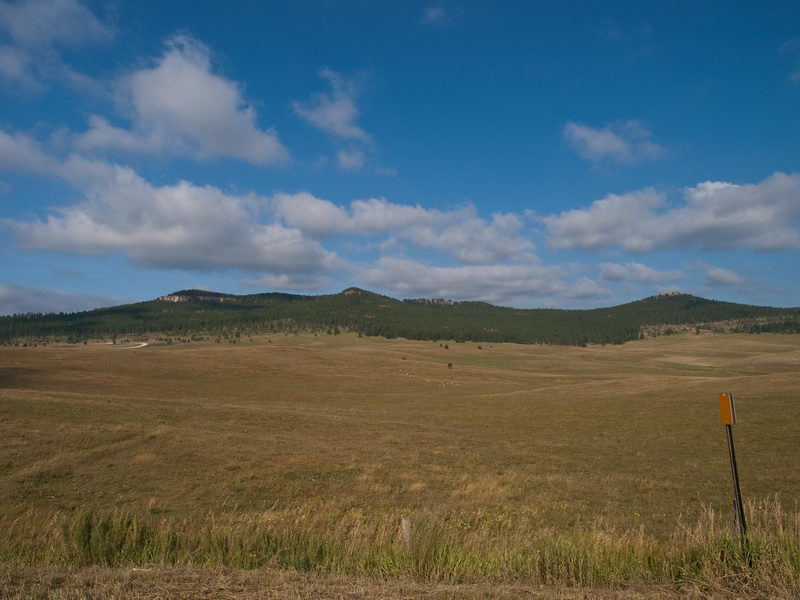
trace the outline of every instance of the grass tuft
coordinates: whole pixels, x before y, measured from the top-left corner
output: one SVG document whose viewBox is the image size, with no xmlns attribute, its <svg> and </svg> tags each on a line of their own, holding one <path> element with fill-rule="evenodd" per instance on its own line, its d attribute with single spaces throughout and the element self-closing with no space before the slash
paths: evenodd
<svg viewBox="0 0 800 600">
<path fill-rule="evenodd" d="M 626 531 L 610 529 L 598 522 L 593 527 L 563 531 L 535 528 L 525 517 L 499 519 L 491 514 L 427 513 L 414 516 L 412 538 L 406 544 L 397 515 L 372 516 L 326 511 L 323 506 L 250 514 L 209 514 L 197 519 L 171 519 L 121 510 L 60 512 L 42 517 L 34 511 L 3 526 L 10 534 L 0 542 L 0 558 L 7 563 L 113 567 L 142 565 L 227 567 L 246 569 L 274 566 L 299 571 L 392 578 L 409 576 L 419 580 L 451 583 L 496 582 L 591 587 L 616 587 L 638 582 L 698 587 L 706 589 L 800 590 L 800 513 L 786 513 L 775 501 L 748 504 L 752 528 L 748 547 L 743 550 L 731 528 L 720 527 L 724 515 L 707 508 L 695 523 L 678 522 L 667 539 L 650 536 L 644 526 Z"/>
</svg>

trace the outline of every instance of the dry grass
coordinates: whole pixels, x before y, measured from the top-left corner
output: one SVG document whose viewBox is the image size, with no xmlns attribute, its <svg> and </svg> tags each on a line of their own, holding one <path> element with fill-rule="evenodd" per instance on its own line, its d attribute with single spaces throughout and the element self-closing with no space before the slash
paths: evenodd
<svg viewBox="0 0 800 600">
<path fill-rule="evenodd" d="M 745 496 L 778 512 L 790 531 L 800 491 L 798 460 L 800 336 L 703 335 L 661 337 L 616 347 L 575 348 L 451 343 L 448 350 L 429 342 L 389 341 L 345 335 L 258 338 L 235 346 L 208 344 L 149 347 L 122 352 L 111 346 L 0 348 L 0 508 L 7 524 L 17 518 L 18 535 L 10 540 L 34 548 L 37 537 L 21 524 L 76 519 L 87 509 L 98 519 L 117 510 L 160 532 L 207 530 L 212 523 L 259 525 L 269 517 L 286 531 L 329 532 L 333 544 L 354 515 L 362 515 L 350 562 L 341 568 L 323 565 L 322 570 L 356 573 L 366 539 L 376 548 L 388 545 L 401 515 L 414 515 L 416 533 L 453 541 L 456 548 L 480 554 L 467 580 L 514 580 L 515 576 L 492 564 L 492 556 L 515 555 L 531 538 L 558 539 L 583 549 L 599 543 L 611 549 L 619 538 L 652 548 L 689 550 L 678 523 L 709 523 L 708 508 L 716 513 L 714 545 L 730 534 L 730 486 L 724 435 L 718 420 L 716 393 L 736 391 L 739 420 L 736 433 Z M 609 567 L 597 581 L 555 577 L 550 583 L 622 585 L 643 573 Z M 425 569 L 436 562 L 425 556 L 410 574 L 420 579 L 449 580 Z M 314 525 L 309 529 L 292 522 L 305 512 Z M 782 556 L 797 558 L 796 546 L 784 548 Z M 717 573 L 708 573 L 704 585 L 715 585 Z M 789 575 L 768 585 L 788 585 Z M 458 530 L 457 520 L 473 528 Z"/>
<path fill-rule="evenodd" d="M 245 569 L 280 568 L 316 574 L 359 574 L 379 579 L 404 579 L 455 584 L 488 582 L 559 586 L 624 587 L 634 582 L 716 588 L 739 592 L 749 587 L 767 596 L 795 597 L 800 595 L 800 513 L 786 514 L 776 502 L 747 505 L 752 525 L 746 552 L 731 533 L 725 516 L 707 509 L 694 524 L 678 522 L 667 539 L 660 539 L 648 534 L 644 525 L 635 530 L 616 530 L 599 520 L 588 527 L 563 531 L 539 525 L 530 515 L 485 512 L 404 514 L 401 518 L 385 514 L 337 513 L 319 503 L 288 511 L 269 511 L 258 514 L 209 514 L 178 520 L 117 510 L 105 513 L 80 512 L 45 515 L 30 513 L 1 525 L 7 533 L 0 543 L 0 557 L 8 564 L 124 567 L 150 565 L 221 567 Z"/>
<path fill-rule="evenodd" d="M 405 579 L 387 581 L 371 578 L 325 574 L 310 575 L 290 571 L 269 569 L 249 570 L 150 567 L 125 569 L 89 568 L 13 567 L 0 565 L 0 597 L 4 600 L 304 600 L 523 600 L 664 600 L 704 598 L 709 594 L 699 590 L 677 589 L 673 586 L 641 586 L 624 589 L 571 588 L 546 586 L 428 583 Z"/>
</svg>

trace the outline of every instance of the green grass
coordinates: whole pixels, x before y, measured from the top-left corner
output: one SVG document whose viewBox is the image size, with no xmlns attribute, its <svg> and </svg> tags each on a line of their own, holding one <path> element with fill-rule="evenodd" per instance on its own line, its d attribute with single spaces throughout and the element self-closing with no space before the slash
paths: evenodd
<svg viewBox="0 0 800 600">
<path fill-rule="evenodd" d="M 724 515 L 707 509 L 694 524 L 677 523 L 666 540 L 650 536 L 644 526 L 628 531 L 615 530 L 600 521 L 586 527 L 564 531 L 538 526 L 532 514 L 433 513 L 404 515 L 412 523 L 411 536 L 405 541 L 400 532 L 400 516 L 328 513 L 322 506 L 306 506 L 293 510 L 244 515 L 207 515 L 192 519 L 164 519 L 157 516 L 136 516 L 127 511 L 57 513 L 43 521 L 31 514 L 4 525 L 9 534 L 0 545 L 0 555 L 5 561 L 32 564 L 122 566 L 141 565 L 180 565 L 241 568 L 248 569 L 272 566 L 310 572 L 356 574 L 380 578 L 411 577 L 428 581 L 462 583 L 491 581 L 574 586 L 620 586 L 635 580 L 651 584 L 710 585 L 724 582 L 800 590 L 800 513 L 785 514 L 778 503 L 748 504 L 752 527 L 746 552 L 732 533 Z"/>
</svg>

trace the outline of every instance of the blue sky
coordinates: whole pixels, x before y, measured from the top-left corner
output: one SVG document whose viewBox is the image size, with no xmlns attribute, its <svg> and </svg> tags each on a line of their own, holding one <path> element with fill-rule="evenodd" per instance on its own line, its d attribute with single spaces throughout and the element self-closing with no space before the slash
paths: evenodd
<svg viewBox="0 0 800 600">
<path fill-rule="evenodd" d="M 525 307 L 591 307 L 615 304 L 670 290 L 747 303 L 800 307 L 800 5 L 796 2 L 558 2 L 228 2 L 81 2 L 77 0 L 0 0 L 0 313 L 77 309 L 148 299 L 190 286 L 236 293 L 275 291 L 328 294 L 355 285 L 397 297 L 443 297 Z"/>
</svg>

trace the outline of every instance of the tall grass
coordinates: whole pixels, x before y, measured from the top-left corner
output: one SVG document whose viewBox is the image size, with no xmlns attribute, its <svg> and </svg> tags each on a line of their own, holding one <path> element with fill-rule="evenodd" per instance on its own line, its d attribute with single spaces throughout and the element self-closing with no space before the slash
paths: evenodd
<svg viewBox="0 0 800 600">
<path fill-rule="evenodd" d="M 730 525 L 730 517 L 707 508 L 693 524 L 679 521 L 666 539 L 649 536 L 644 525 L 628 532 L 608 528 L 600 520 L 588 527 L 561 532 L 537 526 L 533 515 L 491 512 L 406 515 L 413 527 L 410 543 L 400 530 L 400 515 L 367 515 L 356 512 L 341 513 L 314 506 L 255 514 L 208 514 L 200 518 L 179 520 L 119 510 L 53 513 L 45 518 L 33 511 L 2 525 L 6 534 L 0 542 L 0 559 L 10 563 L 120 566 L 150 564 L 168 565 L 221 566 L 250 569 L 264 566 L 385 577 L 409 576 L 425 580 L 452 582 L 490 581 L 592 586 L 614 586 L 637 582 L 716 586 L 755 586 L 762 589 L 800 590 L 800 511 L 785 512 L 776 501 L 748 504 L 751 527 L 748 552 L 744 552 Z"/>
</svg>

